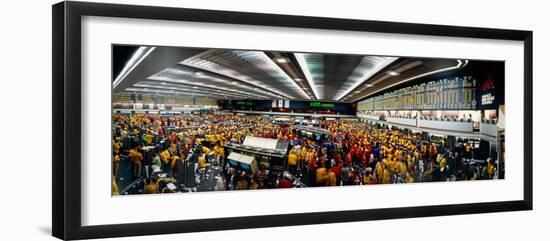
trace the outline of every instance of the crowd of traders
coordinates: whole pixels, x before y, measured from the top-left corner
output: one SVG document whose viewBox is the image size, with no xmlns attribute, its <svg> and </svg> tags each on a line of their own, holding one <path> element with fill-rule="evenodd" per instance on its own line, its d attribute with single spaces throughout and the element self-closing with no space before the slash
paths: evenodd
<svg viewBox="0 0 550 241">
<path fill-rule="evenodd" d="M 234 190 L 295 187 L 298 181 L 308 186 L 327 186 L 379 184 L 490 179 L 496 178 L 496 168 L 494 159 L 474 161 L 474 147 L 469 143 L 461 144 L 454 147 L 441 146 L 422 140 L 420 134 L 402 130 L 372 125 L 354 120 L 321 121 L 320 127 L 330 132 L 325 137 L 306 135 L 287 123 L 274 123 L 273 118 L 262 116 L 223 114 L 178 114 L 174 115 L 142 114 L 113 114 L 113 194 L 118 194 L 117 178 L 121 159 L 126 158 L 131 161 L 133 169 L 133 178 L 142 177 L 144 158 L 142 150 L 148 146 L 157 146 L 153 155 L 151 169 L 166 175 L 148 175 L 143 193 L 177 192 L 181 190 L 176 186 L 178 162 L 189 161 L 195 163 L 196 182 L 200 183 L 210 172 L 209 168 L 214 167 L 223 170 L 216 177 L 215 190 Z M 228 143 L 243 143 L 246 136 L 251 136 L 284 140 L 289 140 L 288 153 L 282 161 L 282 170 L 273 168 L 273 165 L 265 164 L 275 160 L 260 161 L 265 157 L 256 156 L 259 161 L 259 168 L 255 173 L 230 166 L 227 159 L 230 150 L 224 146 Z M 129 137 L 133 137 L 131 143 L 123 143 Z"/>
</svg>

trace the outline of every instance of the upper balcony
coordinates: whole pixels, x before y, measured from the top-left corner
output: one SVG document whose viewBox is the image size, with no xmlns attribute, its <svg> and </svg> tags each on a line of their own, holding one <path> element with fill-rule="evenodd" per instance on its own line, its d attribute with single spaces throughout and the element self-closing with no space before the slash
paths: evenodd
<svg viewBox="0 0 550 241">
<path fill-rule="evenodd" d="M 475 123 L 470 119 L 444 118 L 439 118 L 427 116 L 381 116 L 369 114 L 358 115 L 359 118 L 370 121 L 392 125 L 394 125 L 419 131 L 424 131 L 433 133 L 437 133 L 449 135 L 456 135 L 468 137 L 478 137 L 486 139 L 493 140 L 497 137 L 497 133 L 499 129 L 495 120 L 484 120 L 479 123 Z"/>
</svg>

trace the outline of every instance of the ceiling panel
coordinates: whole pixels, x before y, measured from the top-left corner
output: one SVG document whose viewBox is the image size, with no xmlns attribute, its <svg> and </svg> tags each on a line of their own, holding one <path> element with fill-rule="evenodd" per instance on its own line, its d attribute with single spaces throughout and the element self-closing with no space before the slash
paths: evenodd
<svg viewBox="0 0 550 241">
<path fill-rule="evenodd" d="M 324 76 L 323 82 L 324 88 L 324 94 L 325 99 L 333 99 L 337 92 L 345 85 L 348 78 L 353 72 L 356 67 L 360 64 L 364 56 L 354 55 L 345 55 L 327 54 L 323 54 Z"/>
<path fill-rule="evenodd" d="M 235 81 L 231 81 L 227 79 L 223 79 L 211 76 L 203 72 L 192 72 L 175 67 L 166 69 L 148 78 L 148 80 L 156 81 L 157 85 L 162 88 L 162 82 L 180 84 L 184 86 L 194 86 L 198 87 L 231 92 L 242 95 L 246 95 L 254 99 L 267 99 L 274 98 L 275 95 L 262 90 L 258 88 L 242 85 Z"/>
<path fill-rule="evenodd" d="M 182 65 L 209 71 L 251 84 L 261 89 L 275 93 L 284 98 L 291 99 L 307 99 L 310 97 L 283 71 L 263 52 L 259 51 L 244 51 L 230 50 L 213 49 L 204 52 L 200 54 L 184 60 L 179 63 Z"/>
<path fill-rule="evenodd" d="M 324 58 L 322 54 L 306 53 L 295 53 L 294 55 L 298 62 L 302 71 L 303 72 L 317 99 L 325 99 L 325 88 L 324 65 Z"/>
<path fill-rule="evenodd" d="M 226 99 L 276 99 L 342 101 L 352 102 L 369 95 L 407 81 L 411 78 L 443 69 L 456 67 L 457 59 L 441 59 L 399 58 L 395 57 L 309 53 L 247 51 L 237 50 L 160 47 L 151 48 L 141 47 L 143 54 L 133 58 L 136 63 L 127 68 L 129 73 L 116 78 L 113 84 L 115 93 L 123 91 L 132 92 L 202 95 Z"/>
<path fill-rule="evenodd" d="M 360 62 L 353 70 L 351 74 L 347 74 L 344 80 L 340 82 L 341 84 L 339 88 L 335 89 L 335 93 L 331 95 L 333 100 L 340 100 L 346 95 L 353 91 L 360 85 L 364 83 L 374 75 L 379 72 L 398 59 L 397 57 L 370 56 L 365 56 L 360 58 Z"/>
</svg>

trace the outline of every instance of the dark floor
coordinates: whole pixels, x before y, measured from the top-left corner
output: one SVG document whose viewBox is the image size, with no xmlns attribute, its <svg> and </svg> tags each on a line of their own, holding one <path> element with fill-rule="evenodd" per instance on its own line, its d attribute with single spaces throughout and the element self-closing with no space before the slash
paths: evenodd
<svg viewBox="0 0 550 241">
<path fill-rule="evenodd" d="M 216 185 L 217 179 L 216 181 L 216 176 L 218 176 L 222 174 L 222 169 L 219 167 L 214 166 L 214 167 L 209 165 L 206 169 L 205 175 L 201 175 L 200 183 L 197 186 L 197 190 L 198 192 L 209 191 L 214 191 L 214 189 Z"/>
</svg>

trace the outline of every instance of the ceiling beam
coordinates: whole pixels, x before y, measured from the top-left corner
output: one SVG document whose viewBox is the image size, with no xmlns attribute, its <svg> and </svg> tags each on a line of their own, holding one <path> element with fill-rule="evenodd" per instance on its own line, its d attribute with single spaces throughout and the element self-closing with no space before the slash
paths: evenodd
<svg viewBox="0 0 550 241">
<path fill-rule="evenodd" d="M 295 97 L 283 92 L 277 91 L 272 88 L 261 85 L 254 82 L 262 82 L 257 80 L 243 74 L 238 71 L 239 70 L 230 69 L 224 66 L 206 59 L 203 57 L 209 55 L 213 51 L 217 51 L 217 49 L 212 49 L 198 54 L 179 62 L 179 65 L 184 66 L 189 68 L 193 68 L 202 71 L 206 71 L 243 83 L 248 86 L 254 86 L 254 88 L 268 92 L 278 96 L 277 98 L 284 99 L 291 99 L 295 98 Z"/>
<path fill-rule="evenodd" d="M 113 93 L 121 92 L 139 82 L 167 68 L 172 66 L 182 60 L 191 57 L 205 50 L 204 49 L 188 48 L 159 47 L 158 47 L 157 47 L 152 51 L 141 61 L 131 69 L 131 71 L 118 81 L 117 85 L 113 87 Z"/>
<path fill-rule="evenodd" d="M 228 95 L 232 95 L 241 98 L 260 98 L 266 96 L 256 95 L 252 95 L 248 93 L 244 92 L 237 92 L 229 90 L 223 88 L 206 86 L 191 84 L 183 83 L 175 81 L 171 81 L 167 80 L 169 81 L 165 81 L 158 83 L 150 83 L 154 81 L 141 82 L 134 85 L 135 87 L 156 88 L 170 90 L 181 90 L 200 91 L 214 93 L 222 93 Z"/>
<path fill-rule="evenodd" d="M 399 58 L 396 57 L 368 56 L 364 56 L 358 66 L 352 71 L 348 77 L 345 82 L 349 82 L 353 84 L 344 91 L 338 91 L 333 99 L 339 101 L 351 92 L 374 76 L 388 66 L 393 63 Z M 358 78 L 352 78 L 357 74 Z"/>
<path fill-rule="evenodd" d="M 294 57 L 298 63 L 298 65 L 300 69 L 304 75 L 314 95 L 315 99 L 319 100 L 323 97 L 319 95 L 319 91 L 318 91 L 314 81 L 315 81 L 312 75 L 308 66 L 308 64 L 304 55 L 305 54 L 299 53 L 293 53 Z"/>
</svg>

